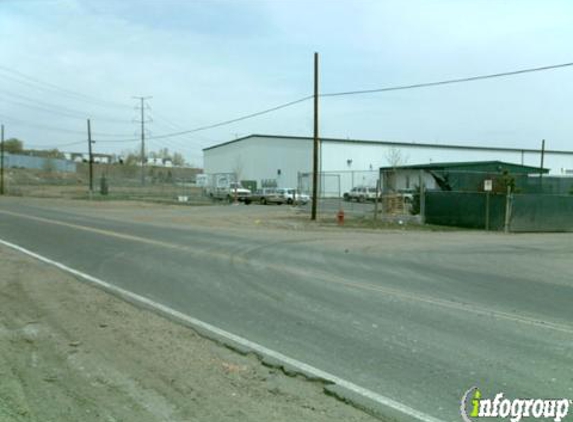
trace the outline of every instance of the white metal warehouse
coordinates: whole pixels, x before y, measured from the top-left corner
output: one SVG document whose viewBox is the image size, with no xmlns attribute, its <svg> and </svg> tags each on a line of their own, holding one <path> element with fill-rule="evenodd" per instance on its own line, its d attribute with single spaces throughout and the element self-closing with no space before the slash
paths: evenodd
<svg viewBox="0 0 573 422">
<path fill-rule="evenodd" d="M 500 147 L 453 145 L 327 138 L 320 138 L 320 171 L 325 175 L 321 184 L 323 191 L 334 190 L 346 191 L 352 186 L 360 185 L 375 186 L 378 168 L 390 165 L 419 164 L 435 162 L 468 161 L 487 161 L 496 160 L 532 166 L 540 166 L 541 158 L 541 150 Z M 204 149 L 204 170 L 206 174 L 233 173 L 239 180 L 255 182 L 257 186 L 276 183 L 278 187 L 301 187 L 301 180 L 306 183 L 305 174 L 311 173 L 313 139 L 309 137 L 266 135 L 255 134 L 215 145 Z M 565 151 L 545 150 L 544 167 L 550 169 L 552 174 L 568 174 L 573 171 L 573 152 Z M 394 158 L 401 162 L 390 163 Z"/>
</svg>

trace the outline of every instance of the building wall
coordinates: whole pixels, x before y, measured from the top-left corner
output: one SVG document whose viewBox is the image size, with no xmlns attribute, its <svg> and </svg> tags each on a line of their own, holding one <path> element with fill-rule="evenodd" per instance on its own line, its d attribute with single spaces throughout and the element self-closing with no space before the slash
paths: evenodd
<svg viewBox="0 0 573 422">
<path fill-rule="evenodd" d="M 397 151 L 402 158 L 401 164 L 425 164 L 435 162 L 487 161 L 496 160 L 538 167 L 541 157 L 539 152 L 528 152 L 522 153 L 518 151 L 513 152 L 451 149 L 445 146 L 441 148 L 429 148 L 413 144 L 406 146 L 397 146 L 358 144 L 334 142 L 325 141 L 322 145 L 322 155 L 323 171 L 340 170 L 366 170 L 393 165 L 388 158 L 392 155 L 392 150 Z M 550 169 L 550 174 L 561 174 L 563 169 L 573 169 L 573 154 L 567 155 L 561 155 L 546 153 L 544 160 L 544 167 Z M 353 160 L 349 166 L 348 160 Z"/>
<path fill-rule="evenodd" d="M 395 171 L 389 171 L 383 172 L 382 177 L 381 188 L 384 192 L 399 191 L 397 192 L 409 191 L 413 191 L 418 188 L 420 184 L 424 185 L 427 190 L 433 190 L 438 188 L 435 180 L 429 172 L 421 170 L 398 169 Z"/>
<path fill-rule="evenodd" d="M 305 139 L 271 139 L 263 137 L 252 137 L 215 148 L 204 151 L 204 170 L 206 174 L 225 173 L 238 173 L 241 180 L 255 180 L 260 187 L 262 179 L 276 179 L 279 187 L 297 187 L 298 172 L 308 172 L 312 165 L 312 143 Z"/>
<path fill-rule="evenodd" d="M 540 152 L 502 151 L 489 151 L 465 149 L 454 149 L 450 147 L 430 147 L 413 144 L 395 146 L 391 145 L 361 143 L 352 141 L 344 142 L 322 140 L 320 152 L 320 171 L 327 173 L 321 183 L 323 192 L 344 192 L 357 185 L 375 186 L 379 168 L 395 164 L 424 164 L 434 162 L 455 162 L 496 160 L 533 166 L 540 166 Z M 297 187 L 297 174 L 310 172 L 312 167 L 312 138 L 288 138 L 256 136 L 247 138 L 211 149 L 204 150 L 204 161 L 205 173 L 231 173 L 239 170 L 241 180 L 255 180 L 259 186 L 262 179 L 276 179 L 279 187 Z M 564 169 L 573 169 L 573 154 L 561 155 L 546 153 L 543 167 L 549 168 L 552 174 L 559 174 Z M 401 162 L 392 164 L 390 158 L 393 154 L 401 156 Z M 400 189 L 405 189 L 406 177 L 400 179 Z M 409 175 L 410 180 L 417 179 L 417 175 Z M 428 187 L 432 182 L 427 180 Z"/>
</svg>

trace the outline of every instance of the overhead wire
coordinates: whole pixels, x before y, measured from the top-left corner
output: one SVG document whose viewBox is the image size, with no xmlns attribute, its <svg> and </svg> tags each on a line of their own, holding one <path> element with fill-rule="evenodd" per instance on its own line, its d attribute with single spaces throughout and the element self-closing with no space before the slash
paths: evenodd
<svg viewBox="0 0 573 422">
<path fill-rule="evenodd" d="M 32 123 L 0 113 L 0 118 L 7 122 L 13 122 L 15 126 L 45 130 L 55 132 L 72 134 L 79 135 L 83 135 L 87 136 L 87 132 L 85 131 L 62 128 L 47 125 Z M 125 134 L 118 134 L 102 132 L 98 132 L 92 131 L 92 135 L 98 137 L 118 137 L 125 136 Z"/>
<path fill-rule="evenodd" d="M 26 122 L 23 120 L 15 118 L 2 114 L 0 114 L 0 118 L 6 121 L 13 122 L 17 126 L 33 128 L 51 131 L 63 133 L 67 133 L 72 134 L 81 135 L 85 134 L 85 131 L 57 128 L 52 126 L 30 123 Z"/>
<path fill-rule="evenodd" d="M 186 135 L 181 136 L 183 137 L 177 138 L 168 138 L 162 141 L 166 142 L 175 144 L 175 146 L 183 148 L 197 148 L 199 143 L 203 144 L 208 142 L 209 143 L 213 142 L 213 140 L 207 140 L 203 138 Z M 167 122 L 167 120 L 161 117 L 156 116 L 154 124 L 168 129 L 169 130 L 181 130 L 181 128 L 173 124 Z M 161 141 L 161 140 L 150 139 L 153 141 Z"/>
<path fill-rule="evenodd" d="M 378 93 L 392 91 L 415 89 L 431 87 L 452 84 L 472 82 L 489 79 L 513 76 L 529 73 L 551 70 L 573 66 L 573 62 L 539 67 L 505 72 L 467 77 L 450 79 L 446 80 L 413 84 L 386 87 L 370 89 L 337 92 L 320 94 L 319 97 L 326 97 L 345 96 Z"/>
<path fill-rule="evenodd" d="M 253 113 L 216 123 L 208 125 L 197 127 L 196 128 L 167 134 L 153 136 L 148 139 L 159 139 L 188 134 L 223 126 L 256 117 L 286 108 L 303 102 L 314 97 L 310 95 L 305 97 L 276 106 Z"/>
<path fill-rule="evenodd" d="M 2 65 L 0 65 L 0 72 L 4 72 L 3 78 L 9 79 L 15 82 L 34 87 L 34 88 L 39 89 L 49 90 L 53 92 L 57 92 L 63 95 L 74 98 L 77 101 L 89 102 L 95 105 L 106 107 L 112 107 L 126 109 L 132 108 L 130 106 L 107 100 L 105 100 L 64 88 L 49 82 L 43 81 Z M 13 76 L 7 76 L 9 75 L 15 75 Z"/>
<path fill-rule="evenodd" d="M 87 116 L 82 116 L 80 112 L 68 111 L 64 111 L 50 108 L 52 106 L 45 106 L 37 104 L 30 104 L 17 100 L 6 98 L 4 97 L 0 100 L 12 104 L 23 107 L 40 111 L 45 113 L 57 115 L 68 118 L 72 119 L 81 120 L 86 120 Z M 131 124 L 131 122 L 125 120 L 103 117 L 99 116 L 95 116 L 99 121 L 111 123 L 116 124 Z M 89 117 L 89 113 L 86 115 Z"/>
<path fill-rule="evenodd" d="M 368 94 L 402 90 L 425 88 L 443 85 L 472 82 L 489 79 L 513 76 L 530 73 L 558 69 L 573 66 L 573 62 L 544 66 L 490 74 L 436 81 L 405 85 L 394 86 L 370 89 L 336 92 L 320 94 L 319 97 L 329 97 L 344 96 Z M 269 113 L 298 104 L 314 97 L 310 95 L 283 104 L 239 117 L 208 125 L 198 127 L 191 129 L 153 136 L 146 139 L 159 139 L 180 136 L 223 126 L 238 122 Z"/>
<path fill-rule="evenodd" d="M 69 146 L 80 145 L 80 144 L 85 145 L 87 141 L 75 141 L 77 142 L 73 142 L 61 144 L 40 145 L 34 144 L 26 144 L 26 146 L 34 148 L 49 148 L 53 149 L 56 148 L 60 148 Z"/>
<path fill-rule="evenodd" d="M 23 95 L 10 92 L 6 90 L 0 89 L 0 93 L 4 94 L 3 99 L 7 96 L 16 98 L 21 100 L 30 102 L 36 105 L 39 105 L 44 107 L 48 107 L 62 111 L 66 113 L 75 114 L 79 117 L 85 118 L 84 116 L 89 113 L 83 114 L 80 112 L 56 104 L 35 99 L 28 96 Z"/>
<path fill-rule="evenodd" d="M 233 123 L 249 119 L 255 117 L 273 112 L 311 99 L 314 96 L 310 95 L 310 96 L 303 97 L 296 100 L 256 112 L 252 113 L 232 119 L 204 126 L 197 127 L 192 129 L 186 130 L 165 134 L 151 136 L 146 138 L 146 140 L 161 139 L 189 134 L 209 129 L 227 125 Z M 137 138 L 128 138 L 124 139 L 116 139 L 115 142 L 126 142 L 138 140 Z"/>
<path fill-rule="evenodd" d="M 529 73 L 551 70 L 573 66 L 573 62 L 559 64 L 490 74 L 459 78 L 438 81 L 378 88 L 326 93 L 318 95 L 321 97 L 332 97 L 358 95 L 404 90 L 424 88 L 452 84 L 472 82 L 489 79 L 513 76 Z M 201 126 L 186 130 L 181 130 L 165 134 L 150 136 L 145 139 L 152 140 L 162 139 L 186 135 L 219 127 L 235 123 L 270 113 L 307 101 L 313 98 L 313 94 L 256 112 L 247 114 L 236 118 L 226 120 L 212 124 Z M 138 138 L 126 138 L 124 139 L 102 140 L 95 141 L 115 143 L 140 141 Z M 5 70 L 1 65 L 0 69 Z"/>
<path fill-rule="evenodd" d="M 161 114 L 157 113 L 157 111 L 153 109 L 153 115 L 159 118 L 159 121 L 165 123 L 165 124 L 170 126 L 172 130 L 185 130 L 183 126 L 179 124 L 174 122 L 168 118 Z M 215 142 L 215 140 L 213 139 L 208 138 L 204 136 L 194 136 L 192 137 L 186 137 L 189 139 L 195 139 L 204 141 L 209 142 Z"/>
</svg>

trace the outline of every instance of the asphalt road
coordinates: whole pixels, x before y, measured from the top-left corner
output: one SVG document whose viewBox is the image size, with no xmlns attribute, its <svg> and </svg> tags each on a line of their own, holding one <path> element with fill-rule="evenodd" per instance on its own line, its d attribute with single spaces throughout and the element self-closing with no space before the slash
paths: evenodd
<svg viewBox="0 0 573 422">
<path fill-rule="evenodd" d="M 0 238 L 141 295 L 331 373 L 442 420 L 459 421 L 459 403 L 464 392 L 476 384 L 487 398 L 503 391 L 506 396 L 540 398 L 573 397 L 573 238 L 570 234 L 512 235 L 473 233 L 359 233 L 328 231 L 282 233 L 278 230 L 224 230 L 187 224 L 181 227 L 122 221 L 55 206 L 6 198 L 0 201 Z"/>
</svg>

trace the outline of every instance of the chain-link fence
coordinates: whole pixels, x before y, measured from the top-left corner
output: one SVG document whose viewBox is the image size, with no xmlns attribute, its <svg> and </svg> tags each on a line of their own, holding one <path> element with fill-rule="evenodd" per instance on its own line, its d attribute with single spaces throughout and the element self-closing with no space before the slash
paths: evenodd
<svg viewBox="0 0 573 422">
<path fill-rule="evenodd" d="M 573 231 L 573 195 L 557 195 L 533 193 L 506 194 L 481 192 L 427 192 L 425 196 L 425 221 L 430 224 L 461 227 L 496 231 L 523 232 Z"/>
<path fill-rule="evenodd" d="M 74 167 L 61 171 L 55 167 L 46 165 L 41 168 L 24 168 L 16 166 L 6 166 L 4 173 L 5 192 L 9 195 L 35 197 L 84 199 L 89 197 L 97 199 L 136 199 L 167 202 L 190 202 L 205 201 L 201 187 L 196 186 L 196 179 L 201 170 L 192 168 L 145 166 L 142 173 L 141 167 L 121 164 L 93 164 L 93 189 L 90 193 L 89 163 L 74 163 Z"/>
<path fill-rule="evenodd" d="M 423 195 L 423 216 L 426 223 L 440 225 L 511 232 L 569 231 L 573 231 L 573 178 L 544 175 L 512 174 L 505 172 L 497 173 L 473 171 L 475 172 L 444 172 L 432 174 L 436 184 Z"/>
<path fill-rule="evenodd" d="M 573 231 L 573 195 L 527 194 L 515 194 L 511 196 L 510 209 L 510 216 L 508 224 L 508 230 L 512 232 L 530 232 Z"/>
<path fill-rule="evenodd" d="M 346 217 L 405 223 L 421 223 L 498 231 L 571 231 L 573 227 L 573 177 L 565 177 L 502 171 L 467 171 L 403 170 L 396 168 L 391 170 L 354 172 L 346 171 L 321 173 L 318 178 L 318 197 L 317 210 L 319 219 L 335 219 L 341 209 Z M 312 197 L 312 173 L 300 173 L 298 189 Z M 303 207 L 304 212 L 310 213 L 310 203 Z"/>
<path fill-rule="evenodd" d="M 322 172 L 318 178 L 318 218 L 323 219 L 336 219 L 341 209 L 347 218 L 370 220 L 412 222 L 490 230 L 523 231 L 573 231 L 573 178 L 534 174 L 484 171 L 467 171 L 403 170 L 398 168 L 384 171 L 358 171 Z M 14 165 L 5 166 L 3 187 L 8 195 L 57 198 L 134 199 L 177 203 L 212 203 L 205 185 L 234 184 L 235 174 L 202 175 L 196 168 L 144 166 L 132 166 L 121 164 L 93 164 L 93 191 L 89 189 L 89 163 L 79 163 L 63 167 L 47 160 L 32 169 Z M 312 173 L 299 173 L 297 191 L 312 197 Z M 303 212 L 310 214 L 311 201 L 305 204 L 299 204 Z M 248 188 L 249 181 L 240 181 L 244 188 Z"/>
<path fill-rule="evenodd" d="M 376 186 L 376 171 L 358 172 L 352 172 L 348 171 L 336 172 L 323 172 L 318 175 L 317 182 L 318 201 L 317 204 L 317 212 L 320 217 L 328 218 L 336 215 L 341 209 L 350 214 L 360 215 L 371 214 L 374 209 L 373 207 L 374 201 L 369 198 L 351 198 L 347 195 L 355 188 L 359 187 L 369 187 Z M 299 173 L 297 190 L 311 198 L 313 194 L 313 173 Z M 310 213 L 310 202 L 302 209 Z"/>
</svg>

